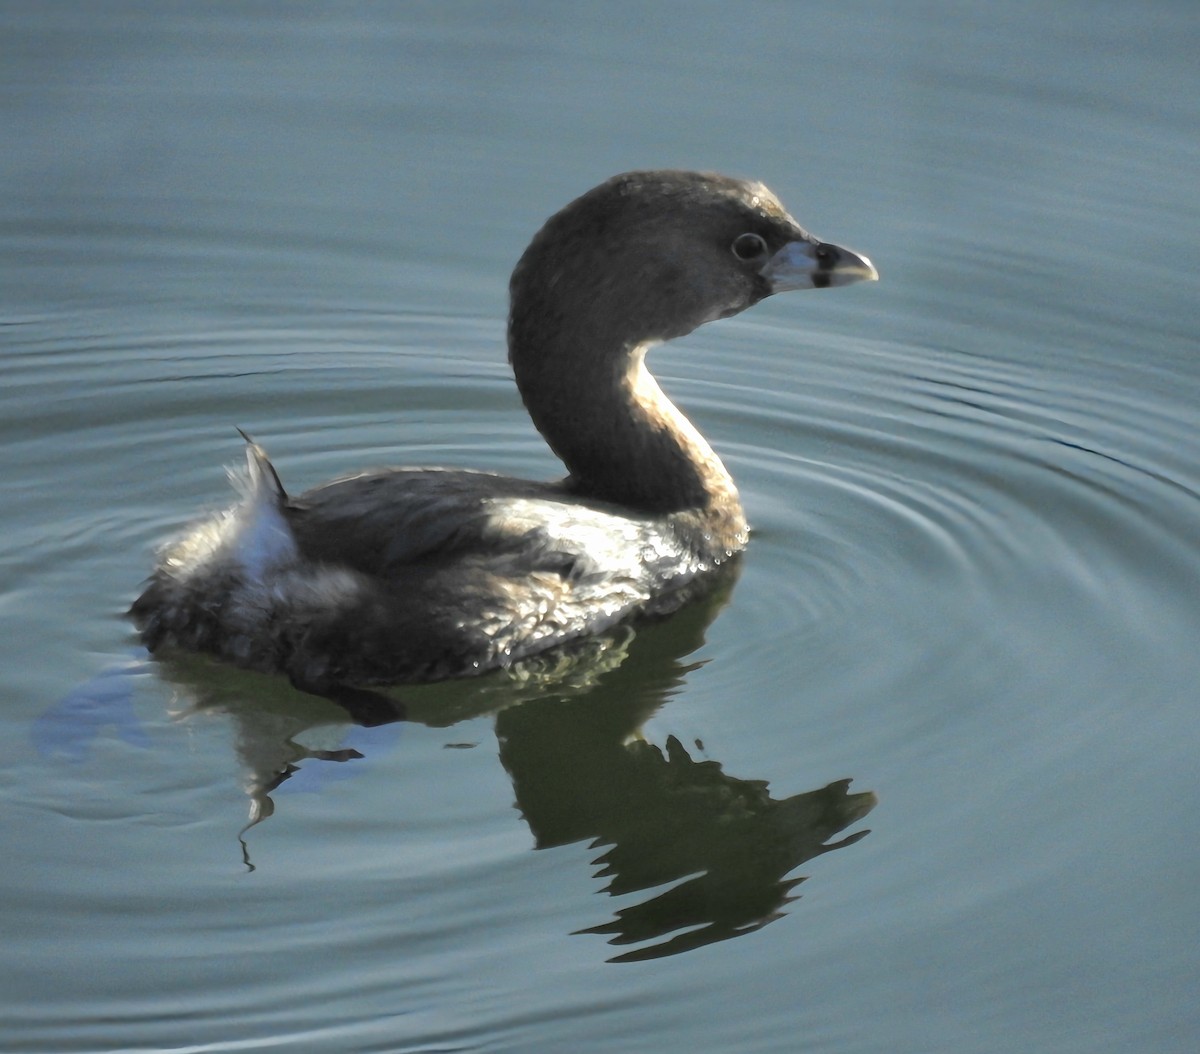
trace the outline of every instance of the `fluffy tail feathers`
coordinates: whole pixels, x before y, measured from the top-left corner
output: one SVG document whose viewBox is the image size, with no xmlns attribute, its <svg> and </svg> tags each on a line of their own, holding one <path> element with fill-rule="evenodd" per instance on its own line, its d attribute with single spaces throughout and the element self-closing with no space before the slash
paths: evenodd
<svg viewBox="0 0 1200 1054">
<path fill-rule="evenodd" d="M 287 500 L 287 495 L 278 476 L 265 451 L 247 432 L 238 427 L 237 431 L 247 445 L 246 455 L 247 461 L 247 478 L 253 493 L 262 491 L 273 499 L 275 503 L 281 507 Z"/>
<path fill-rule="evenodd" d="M 263 583 L 271 574 L 294 564 L 299 556 L 295 540 L 284 511 L 288 498 L 279 478 L 264 449 L 239 427 L 239 433 L 247 443 L 245 475 L 231 473 L 231 478 L 243 497 L 242 503 L 235 509 L 229 522 L 229 533 L 225 539 L 227 556 L 249 581 Z"/>
</svg>

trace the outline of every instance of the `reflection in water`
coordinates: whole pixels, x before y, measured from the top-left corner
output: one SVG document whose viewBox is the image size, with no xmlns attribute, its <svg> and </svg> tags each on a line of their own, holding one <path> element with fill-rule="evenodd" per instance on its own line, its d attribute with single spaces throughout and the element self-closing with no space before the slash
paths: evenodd
<svg viewBox="0 0 1200 1054">
<path fill-rule="evenodd" d="M 784 877 L 804 861 L 859 840 L 866 830 L 831 843 L 826 840 L 866 815 L 877 803 L 873 793 L 848 793 L 849 779 L 779 801 L 770 797 L 766 781 L 738 779 L 723 772 L 717 761 L 695 761 L 675 737 L 669 737 L 664 750 L 638 737 L 638 728 L 679 686 L 690 668 L 679 661 L 697 648 L 724 598 L 692 605 L 669 620 L 642 628 L 623 665 L 611 671 L 586 698 L 544 698 L 502 711 L 496 717 L 501 759 L 512 778 L 517 801 L 540 849 L 583 841 L 605 849 L 595 860 L 610 896 L 655 889 L 651 898 L 617 910 L 614 920 L 579 932 L 611 935 L 610 943 L 624 945 L 675 937 L 619 955 L 610 961 L 632 961 L 673 954 L 752 931 L 779 917 L 792 889 L 804 879 Z"/>
<path fill-rule="evenodd" d="M 379 716 L 385 712 L 393 718 L 389 727 L 398 731 L 403 715 L 402 705 L 378 693 L 363 693 L 358 724 L 347 724 L 347 710 L 326 700 L 297 692 L 283 678 L 242 672 L 199 656 L 179 655 L 170 661 L 153 663 L 163 679 L 169 682 L 176 691 L 177 715 L 187 720 L 217 713 L 228 718 L 234 727 L 233 745 L 242 770 L 243 787 L 250 801 L 248 821 L 239 833 L 244 863 L 251 872 L 255 869 L 245 837 L 249 830 L 276 812 L 272 792 L 299 773 L 305 762 L 347 762 L 362 759 L 368 744 L 355 742 L 359 726 L 372 727 L 382 723 Z M 306 767 L 309 785 L 332 779 L 332 766 Z M 377 750 L 382 745 L 378 731 L 371 736 L 371 747 Z"/>
<path fill-rule="evenodd" d="M 379 750 L 381 732 L 399 732 L 405 720 L 440 726 L 494 712 L 502 762 L 511 777 L 517 803 L 540 849 L 584 841 L 604 849 L 595 861 L 608 881 L 604 891 L 616 897 L 651 889 L 651 898 L 619 909 L 613 920 L 578 932 L 610 935 L 612 944 L 643 944 L 611 961 L 630 961 L 677 953 L 757 929 L 780 916 L 800 878 L 785 877 L 803 861 L 859 840 L 867 831 L 828 841 L 874 808 L 873 793 L 848 793 L 849 779 L 785 799 L 772 799 L 765 781 L 739 779 L 724 773 L 717 761 L 693 759 L 675 736 L 662 749 L 641 739 L 639 729 L 699 664 L 685 661 L 703 642 L 705 630 L 727 599 L 736 576 L 736 563 L 710 593 L 667 619 L 629 627 L 523 666 L 510 677 L 405 690 L 403 704 L 387 694 L 365 692 L 343 701 L 345 708 L 295 691 L 280 678 L 244 673 L 193 655 L 155 664 L 185 704 L 184 716 L 219 713 L 230 718 L 250 804 L 249 821 L 239 837 L 275 812 L 271 792 L 312 762 L 338 762 L 319 771 L 344 771 L 368 749 Z M 347 710 L 365 725 L 378 725 L 386 715 L 394 721 L 356 745 L 357 726 L 346 721 Z M 253 871 L 248 847 L 242 839 L 244 862 Z"/>
<path fill-rule="evenodd" d="M 676 884 L 649 899 L 617 910 L 615 920 L 577 932 L 611 934 L 611 944 L 634 944 L 677 934 L 664 942 L 620 955 L 610 961 L 634 961 L 681 952 L 757 929 L 779 917 L 792 889 L 805 879 L 784 876 L 810 858 L 857 841 L 868 833 L 865 829 L 834 843 L 826 840 L 867 814 L 877 801 L 871 792 L 849 794 L 849 779 L 782 800 L 771 799 L 765 781 L 737 779 L 724 773 L 716 761 L 694 761 L 675 737 L 669 737 L 665 751 L 640 740 L 624 745 L 609 741 L 558 751 L 559 770 L 552 776 L 536 766 L 547 757 L 534 758 L 532 779 L 526 780 L 512 767 L 518 800 L 541 848 L 589 839 L 606 850 L 593 862 L 603 867 L 596 874 L 610 879 L 604 890 L 614 896 Z M 581 753 L 592 753 L 592 763 L 606 756 L 610 764 L 575 767 Z M 519 737 L 508 742 L 529 762 L 528 744 Z M 570 805 L 538 794 L 547 790 Z"/>
<path fill-rule="evenodd" d="M 133 706 L 133 691 L 137 678 L 150 673 L 149 656 L 140 648 L 126 659 L 109 667 L 69 693 L 35 721 L 31 733 L 33 745 L 42 757 L 78 762 L 86 759 L 96 738 L 111 728 L 121 740 L 144 749 L 151 745 L 150 739 L 139 724 Z"/>
</svg>

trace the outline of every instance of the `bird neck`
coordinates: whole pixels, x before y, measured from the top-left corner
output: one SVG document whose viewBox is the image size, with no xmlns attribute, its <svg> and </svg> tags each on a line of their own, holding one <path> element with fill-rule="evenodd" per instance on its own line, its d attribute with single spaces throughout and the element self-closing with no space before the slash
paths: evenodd
<svg viewBox="0 0 1200 1054">
<path fill-rule="evenodd" d="M 718 456 L 686 417 L 663 392 L 643 362 L 650 342 L 597 348 L 591 339 L 586 356 L 564 352 L 562 343 L 542 338 L 510 328 L 510 358 L 525 405 L 536 427 L 569 470 L 568 487 L 581 496 L 612 502 L 652 514 L 681 514 L 698 519 L 721 537 L 713 539 L 726 550 L 742 547 L 746 528 L 736 487 Z"/>
</svg>

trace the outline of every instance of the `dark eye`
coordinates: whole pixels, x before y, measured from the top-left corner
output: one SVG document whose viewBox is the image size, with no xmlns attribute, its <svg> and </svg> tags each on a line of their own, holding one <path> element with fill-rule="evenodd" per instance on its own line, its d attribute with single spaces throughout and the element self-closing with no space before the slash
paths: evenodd
<svg viewBox="0 0 1200 1054">
<path fill-rule="evenodd" d="M 745 233 L 738 236 L 733 242 L 731 248 L 734 255 L 739 259 L 745 261 L 753 260 L 767 254 L 767 244 L 762 237 L 754 233 Z"/>
</svg>

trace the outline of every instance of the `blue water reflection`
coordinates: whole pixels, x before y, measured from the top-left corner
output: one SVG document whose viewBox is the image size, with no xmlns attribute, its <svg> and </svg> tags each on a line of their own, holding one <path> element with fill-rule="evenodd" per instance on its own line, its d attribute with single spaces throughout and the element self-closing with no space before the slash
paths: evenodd
<svg viewBox="0 0 1200 1054">
<path fill-rule="evenodd" d="M 1196 886 L 1188 831 L 1196 813 L 1200 345 L 1193 278 L 1200 269 L 1200 36 L 1191 3 L 808 4 L 700 4 L 291 6 L 11 4 L 1 8 L 0 219 L 0 595 L 5 942 L 0 979 L 6 1045 L 14 1050 L 219 1049 L 745 1050 L 1190 1051 L 1195 1048 Z M 886 279 L 866 294 L 781 298 L 654 353 L 653 368 L 733 470 L 755 529 L 737 587 L 717 617 L 646 628 L 557 681 L 423 688 L 402 698 L 408 720 L 368 728 L 276 681 L 188 661 L 142 664 L 122 617 L 161 544 L 199 509 L 220 507 L 240 425 L 268 444 L 290 486 L 371 464 L 448 464 L 549 479 L 558 467 L 522 413 L 504 362 L 505 277 L 529 235 L 552 210 L 614 171 L 661 164 L 763 178 L 811 228 L 868 251 Z"/>
</svg>

